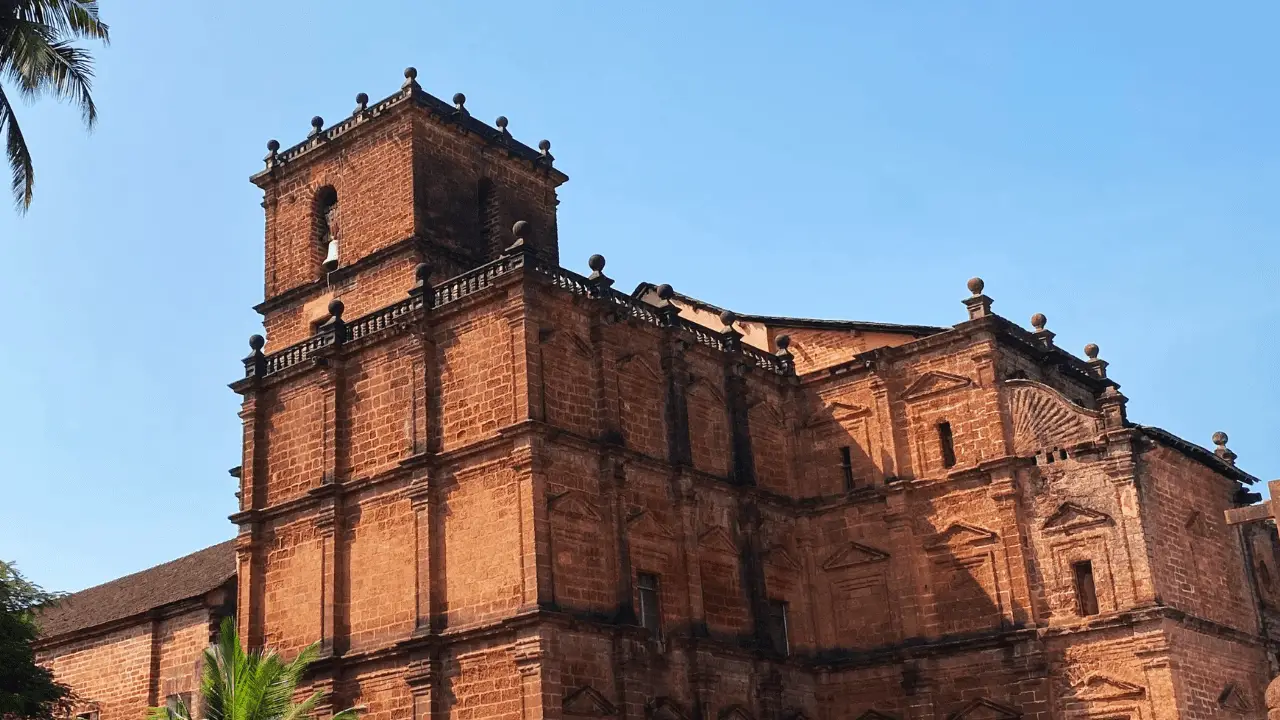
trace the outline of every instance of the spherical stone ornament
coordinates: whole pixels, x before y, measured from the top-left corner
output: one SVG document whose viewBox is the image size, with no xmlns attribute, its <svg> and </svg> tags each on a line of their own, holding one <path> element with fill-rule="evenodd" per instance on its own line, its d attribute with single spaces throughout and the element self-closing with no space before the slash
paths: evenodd
<svg viewBox="0 0 1280 720">
<path fill-rule="evenodd" d="M 775 343 L 779 350 L 780 351 L 786 351 L 792 341 L 789 335 L 783 334 L 776 337 Z"/>
<path fill-rule="evenodd" d="M 543 139 L 538 144 L 538 149 L 544 152 L 549 151 L 551 147 L 551 144 L 549 140 Z"/>
<path fill-rule="evenodd" d="M 512 230 L 513 235 L 518 239 L 522 239 L 527 236 L 529 229 L 529 221 L 521 220 L 514 223 Z"/>
<path fill-rule="evenodd" d="M 501 129 L 506 129 L 508 125 L 508 119 L 504 116 L 498 116 L 495 122 L 496 126 Z"/>
<path fill-rule="evenodd" d="M 264 337 L 258 334 L 252 334 L 249 339 L 249 346 L 255 353 L 259 351 L 264 347 L 265 343 Z"/>
<path fill-rule="evenodd" d="M 1037 330 L 1043 330 L 1047 323 L 1047 317 L 1042 313 L 1035 313 L 1031 318 L 1031 325 Z"/>
<path fill-rule="evenodd" d="M 322 128 L 324 124 L 324 119 L 320 116 L 314 116 L 311 120 L 311 126 L 318 131 Z"/>
<path fill-rule="evenodd" d="M 1220 431 L 1213 433 L 1212 439 L 1213 443 L 1218 446 L 1225 446 L 1228 441 L 1228 436 L 1225 432 Z"/>
<path fill-rule="evenodd" d="M 465 94 L 459 92 L 455 93 L 452 99 L 455 106 L 461 106 L 465 104 L 466 100 Z"/>
<path fill-rule="evenodd" d="M 271 152 L 277 152 L 280 148 L 280 144 L 278 140 L 274 139 L 270 139 L 267 143 L 267 149 Z"/>
<path fill-rule="evenodd" d="M 605 257 L 599 254 L 594 254 L 589 257 L 588 264 L 589 268 L 594 272 L 600 272 L 604 269 L 606 262 Z"/>
<path fill-rule="evenodd" d="M 983 292 L 985 285 L 983 280 L 979 277 L 974 277 L 967 281 L 967 287 L 974 296 L 979 295 Z"/>
<path fill-rule="evenodd" d="M 357 94 L 356 98 L 356 102 L 360 105 L 365 105 L 369 102 L 369 97 L 366 93 L 362 92 Z"/>
<path fill-rule="evenodd" d="M 340 318 L 345 308 L 344 303 L 339 299 L 335 298 L 328 303 L 328 311 L 331 316 L 335 318 Z"/>
<path fill-rule="evenodd" d="M 725 327 L 732 327 L 735 322 L 736 322 L 737 318 L 736 314 L 729 310 L 725 310 L 718 316 Z"/>
<path fill-rule="evenodd" d="M 660 300 L 669 301 L 674 295 L 674 290 L 672 286 L 664 283 L 657 286 L 656 291 Z"/>
<path fill-rule="evenodd" d="M 1093 343 L 1089 343 L 1084 348 L 1085 355 L 1091 360 L 1095 360 L 1098 357 L 1100 350 L 1098 345 Z"/>
<path fill-rule="evenodd" d="M 416 80 L 418 73 L 417 69 L 411 66 L 404 69 L 404 78 L 411 80 Z"/>
</svg>

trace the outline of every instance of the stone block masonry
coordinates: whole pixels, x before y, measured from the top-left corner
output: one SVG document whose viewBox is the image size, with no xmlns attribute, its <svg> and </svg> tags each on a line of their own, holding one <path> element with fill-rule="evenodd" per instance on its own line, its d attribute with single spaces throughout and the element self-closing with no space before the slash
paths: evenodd
<svg viewBox="0 0 1280 720">
<path fill-rule="evenodd" d="M 1233 461 L 1126 418 L 1125 399 L 1093 347 L 1082 360 L 1056 347 L 1041 315 L 1030 332 L 997 315 L 977 278 L 952 328 L 738 315 L 662 286 L 644 284 L 629 296 L 614 289 L 598 256 L 585 277 L 558 265 L 555 188 L 566 181 L 545 144 L 532 148 L 470 116 L 460 95 L 450 104 L 424 93 L 409 70 L 402 90 L 285 150 L 274 144 L 255 182 L 266 196 L 265 340 L 257 338 L 234 390 L 243 396 L 244 448 L 235 552 L 237 619 L 244 638 L 289 653 L 316 641 L 324 654 L 307 683 L 329 694 L 319 716 L 358 703 L 375 719 L 612 717 L 699 720 L 936 720 L 1260 718 L 1277 650 L 1274 533 L 1265 526 L 1227 526 L 1223 512 L 1247 504 L 1249 477 Z M 322 241 L 338 243 L 338 268 L 324 269 Z M 146 682 L 113 689 L 141 707 Z"/>
</svg>

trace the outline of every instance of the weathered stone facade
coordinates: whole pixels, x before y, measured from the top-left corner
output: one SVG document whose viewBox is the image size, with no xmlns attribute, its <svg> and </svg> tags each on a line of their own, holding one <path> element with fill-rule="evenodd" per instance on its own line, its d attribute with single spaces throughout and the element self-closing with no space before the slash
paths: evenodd
<svg viewBox="0 0 1280 720">
<path fill-rule="evenodd" d="M 980 280 L 971 281 L 966 320 L 950 328 L 739 316 L 657 285 L 618 293 L 596 256 L 586 277 L 558 267 L 555 190 L 564 180 L 545 144 L 537 151 L 470 117 L 460 96 L 451 106 L 425 94 L 409 72 L 401 92 L 352 116 L 287 151 L 274 144 L 255 181 L 266 193 L 266 343 L 256 337 L 235 390 L 243 396 L 244 450 L 236 540 L 238 625 L 250 644 L 291 652 L 317 641 L 324 651 L 311 679 L 338 707 L 365 705 L 369 720 L 563 717 L 958 720 L 1260 718 L 1280 639 L 1275 532 L 1266 525 L 1227 525 L 1223 513 L 1253 500 L 1223 437 L 1217 454 L 1126 419 L 1124 397 L 1091 346 L 1084 361 L 1058 348 L 1040 316 L 1030 332 L 994 314 Z M 326 274 L 320 261 L 336 252 L 339 269 Z"/>
</svg>

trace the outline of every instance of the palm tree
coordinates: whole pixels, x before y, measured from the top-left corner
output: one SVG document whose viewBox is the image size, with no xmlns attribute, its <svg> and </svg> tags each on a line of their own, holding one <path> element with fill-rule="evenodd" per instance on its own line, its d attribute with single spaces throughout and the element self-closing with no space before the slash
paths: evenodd
<svg viewBox="0 0 1280 720">
<path fill-rule="evenodd" d="M 74 40 L 91 39 L 108 43 L 108 27 L 99 18 L 97 0 L 0 0 L 0 78 L 19 96 L 32 99 L 47 95 L 72 102 L 81 109 L 87 127 L 92 128 L 96 120 L 96 109 L 90 92 L 93 73 L 92 58 L 87 51 L 72 45 Z M 32 158 L 16 116 L 12 96 L 6 94 L 5 85 L 0 85 L 0 130 L 6 131 L 6 152 L 12 175 L 12 190 L 19 210 L 25 212 L 33 199 L 34 175 Z"/>
<path fill-rule="evenodd" d="M 304 649 L 292 662 L 286 663 L 273 652 L 256 651 L 248 654 L 241 647 L 233 618 L 225 618 L 222 623 L 217 644 L 204 652 L 204 669 L 200 689 L 204 718 L 208 720 L 303 720 L 310 717 L 324 694 L 319 690 L 301 703 L 294 703 L 293 698 L 298 684 L 310 663 L 316 659 L 318 646 L 314 644 Z M 191 710 L 179 701 L 177 709 L 165 707 L 150 708 L 147 720 L 191 720 Z M 332 720 L 357 720 L 359 708 L 352 708 L 335 714 Z"/>
</svg>

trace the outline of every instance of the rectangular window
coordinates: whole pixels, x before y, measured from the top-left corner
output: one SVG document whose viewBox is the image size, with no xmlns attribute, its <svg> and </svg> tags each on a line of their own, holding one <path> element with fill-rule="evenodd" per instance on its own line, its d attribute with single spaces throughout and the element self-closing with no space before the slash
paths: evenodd
<svg viewBox="0 0 1280 720">
<path fill-rule="evenodd" d="M 166 697 L 166 707 L 173 717 L 189 717 L 192 711 L 191 706 L 191 693 L 181 693 L 179 694 L 173 694 Z"/>
<path fill-rule="evenodd" d="M 789 628 L 788 603 L 780 600 L 769 600 L 769 607 L 770 620 L 769 625 L 773 649 L 780 654 L 785 655 L 789 654 Z"/>
<path fill-rule="evenodd" d="M 940 422 L 937 427 L 941 451 L 941 459 L 945 468 L 950 468 L 956 465 L 956 458 L 954 446 L 954 440 L 951 427 L 949 422 Z"/>
<path fill-rule="evenodd" d="M 854 477 L 852 465 L 851 449 L 848 445 L 840 447 L 841 459 L 841 465 L 845 491 L 849 491 L 854 489 Z"/>
<path fill-rule="evenodd" d="M 1080 616 L 1090 616 L 1098 614 L 1099 610 L 1091 561 L 1086 560 L 1077 562 L 1072 565 L 1077 603 L 1077 611 Z"/>
<path fill-rule="evenodd" d="M 660 597 L 659 577 L 655 574 L 642 572 L 638 573 L 639 617 L 641 626 L 647 629 L 656 636 L 660 633 L 661 626 Z"/>
</svg>

